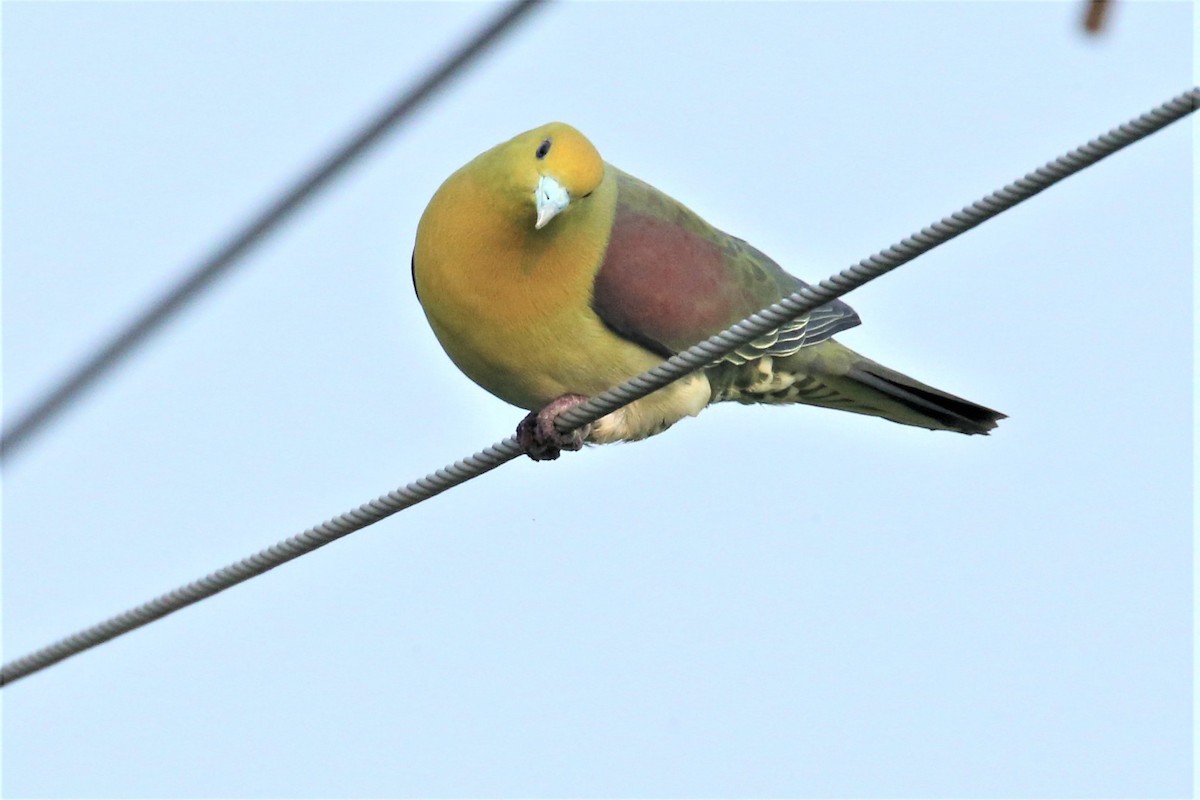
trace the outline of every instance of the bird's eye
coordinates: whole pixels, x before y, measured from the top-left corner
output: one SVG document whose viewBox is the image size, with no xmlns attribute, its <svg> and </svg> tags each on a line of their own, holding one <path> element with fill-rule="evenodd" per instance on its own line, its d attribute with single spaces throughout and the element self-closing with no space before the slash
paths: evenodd
<svg viewBox="0 0 1200 800">
<path fill-rule="evenodd" d="M 551 139 L 546 139 L 541 142 L 535 154 L 537 159 L 541 160 L 545 158 L 549 151 L 551 146 Z"/>
</svg>

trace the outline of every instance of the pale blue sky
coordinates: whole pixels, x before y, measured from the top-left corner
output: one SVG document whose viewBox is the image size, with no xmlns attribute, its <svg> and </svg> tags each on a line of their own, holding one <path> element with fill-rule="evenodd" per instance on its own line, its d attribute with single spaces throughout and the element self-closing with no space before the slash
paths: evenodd
<svg viewBox="0 0 1200 800">
<path fill-rule="evenodd" d="M 847 298 L 865 322 L 839 339 L 891 367 L 1011 415 L 990 438 L 935 433 L 818 409 L 714 408 L 645 443 L 591 449 L 546 465 L 523 460 L 239 587 L 2 690 L 5 797 L 383 797 L 438 796 L 1154 797 L 1187 795 L 1192 775 L 1192 159 L 1195 124 L 1181 122 Z M 610 161 L 669 192 L 811 281 L 822 278 L 1193 84 L 1193 9 L 1188 3 L 1118 3 L 1104 38 L 1081 36 L 1079 3 L 566 4 L 539 12 L 249 258 L 241 268 L 5 468 L 2 637 L 6 661 L 167 590 L 505 437 L 523 414 L 472 385 L 442 354 L 412 293 L 407 265 L 417 218 L 441 179 L 484 148 L 552 118 L 579 126 Z M 475 4 L 3 3 L 3 410 L 21 409 L 80 356 L 495 9 Z"/>
</svg>

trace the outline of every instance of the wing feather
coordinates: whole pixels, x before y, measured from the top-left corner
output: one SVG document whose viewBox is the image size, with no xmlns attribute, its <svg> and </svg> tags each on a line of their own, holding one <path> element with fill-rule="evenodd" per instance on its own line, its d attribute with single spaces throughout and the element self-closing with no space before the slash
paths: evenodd
<svg viewBox="0 0 1200 800">
<path fill-rule="evenodd" d="M 617 208 L 611 236 L 594 285 L 592 307 L 609 329 L 657 354 L 670 356 L 808 285 L 783 270 L 775 261 L 744 241 L 716 229 L 680 203 L 639 180 L 609 165 L 618 182 Z M 784 356 L 826 340 L 838 332 L 861 324 L 858 315 L 846 304 L 837 299 L 769 333 L 729 354 L 725 359 L 738 365 L 765 356 Z"/>
</svg>

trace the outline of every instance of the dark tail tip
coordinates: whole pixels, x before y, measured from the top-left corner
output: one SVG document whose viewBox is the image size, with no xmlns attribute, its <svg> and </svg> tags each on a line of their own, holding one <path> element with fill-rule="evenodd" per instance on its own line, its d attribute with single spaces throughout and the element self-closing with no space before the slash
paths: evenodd
<svg viewBox="0 0 1200 800">
<path fill-rule="evenodd" d="M 871 362 L 862 362 L 851 367 L 847 376 L 880 392 L 916 413 L 929 418 L 943 428 L 967 434 L 986 434 L 997 426 L 999 420 L 1007 418 L 1004 414 L 941 391 Z"/>
</svg>

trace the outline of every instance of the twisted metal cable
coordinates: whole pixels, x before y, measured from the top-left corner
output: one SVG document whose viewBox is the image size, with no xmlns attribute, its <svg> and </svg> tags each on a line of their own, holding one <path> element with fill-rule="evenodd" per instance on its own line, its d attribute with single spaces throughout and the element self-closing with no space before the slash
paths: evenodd
<svg viewBox="0 0 1200 800">
<path fill-rule="evenodd" d="M 69 657 L 147 624 L 263 573 L 491 470 L 522 454 L 514 438 L 510 438 L 340 515 L 158 597 L 6 664 L 0 670 L 0 687 Z"/>
<path fill-rule="evenodd" d="M 717 360 L 776 328 L 908 262 L 1108 156 L 1195 111 L 1200 100 L 1200 88 L 1195 88 L 1051 161 L 1036 170 L 812 287 L 804 287 L 786 298 L 677 355 L 658 366 L 561 414 L 554 423 L 564 433 L 589 423 Z"/>
<path fill-rule="evenodd" d="M 1196 110 L 1200 97 L 1200 89 L 1193 89 L 1091 141 L 997 191 L 814 286 L 799 291 L 637 377 L 599 395 L 559 417 L 555 425 L 565 432 L 590 422 L 712 362 L 774 328 L 848 292 L 938 246 L 1071 175 Z M 515 436 L 509 438 L 414 482 L 155 599 L 2 666 L 0 670 L 0 687 L 231 587 L 485 473 L 521 455 Z"/>
<path fill-rule="evenodd" d="M 338 150 L 325 158 L 228 240 L 192 269 L 187 276 L 166 292 L 117 334 L 76 366 L 59 384 L 49 391 L 0 435 L 0 460 L 5 460 L 185 306 L 229 271 L 231 266 L 346 167 L 405 119 L 462 69 L 497 41 L 499 37 L 539 4 L 540 0 L 515 0 L 453 54 L 380 112 Z"/>
</svg>

